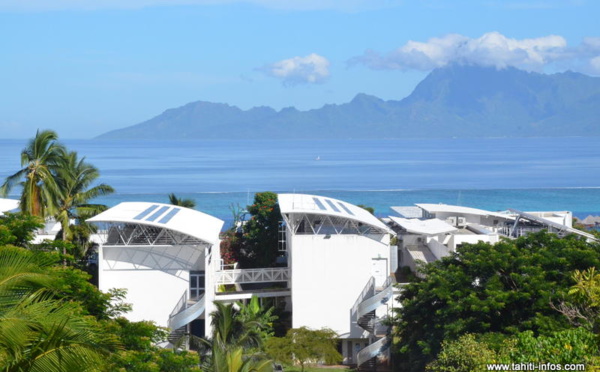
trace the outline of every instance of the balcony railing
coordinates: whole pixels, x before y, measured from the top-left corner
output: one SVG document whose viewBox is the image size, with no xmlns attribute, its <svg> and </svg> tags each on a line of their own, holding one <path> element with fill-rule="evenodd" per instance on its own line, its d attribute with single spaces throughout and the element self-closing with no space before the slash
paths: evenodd
<svg viewBox="0 0 600 372">
<path fill-rule="evenodd" d="M 243 269 L 225 270 L 215 271 L 215 284 L 218 285 L 255 283 L 284 282 L 290 281 L 290 272 L 289 268 L 261 268 L 257 269 Z"/>
</svg>

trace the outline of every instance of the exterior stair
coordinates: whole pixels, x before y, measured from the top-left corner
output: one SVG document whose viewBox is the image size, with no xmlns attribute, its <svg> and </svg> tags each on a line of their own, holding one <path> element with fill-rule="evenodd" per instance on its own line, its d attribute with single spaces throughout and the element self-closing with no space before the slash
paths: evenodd
<svg viewBox="0 0 600 372">
<path fill-rule="evenodd" d="M 190 323 L 194 320 L 201 316 L 205 309 L 205 298 L 203 294 L 197 301 L 185 301 L 185 305 L 177 312 L 171 315 L 168 322 L 168 326 L 173 332 L 185 326 Z"/>
<path fill-rule="evenodd" d="M 392 298 L 395 281 L 391 275 L 380 289 L 376 289 L 372 277 L 358 299 L 360 302 L 356 307 L 357 324 L 371 334 L 371 339 L 377 340 L 359 351 L 357 355 L 357 366 L 359 371 L 372 370 L 376 367 L 377 360 L 377 356 L 386 351 L 391 346 L 391 339 L 387 334 L 380 338 L 375 334 L 381 320 L 376 317 L 376 309 L 385 304 Z"/>
</svg>

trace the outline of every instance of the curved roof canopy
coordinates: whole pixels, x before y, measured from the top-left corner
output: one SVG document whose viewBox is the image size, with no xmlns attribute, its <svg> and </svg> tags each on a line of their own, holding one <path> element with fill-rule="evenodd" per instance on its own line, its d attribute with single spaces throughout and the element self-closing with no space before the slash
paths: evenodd
<svg viewBox="0 0 600 372">
<path fill-rule="evenodd" d="M 167 204 L 143 202 L 123 202 L 111 208 L 92 218 L 87 220 L 89 222 L 123 223 L 140 224 L 164 228 L 182 233 L 211 244 L 216 244 L 219 240 L 219 234 L 224 223 L 223 221 L 207 214 L 191 209 Z"/>
<path fill-rule="evenodd" d="M 449 213 L 466 214 L 482 216 L 489 216 L 501 218 L 514 221 L 515 217 L 510 215 L 473 208 L 461 206 L 448 205 L 444 204 L 415 204 L 419 207 L 431 214 L 442 213 Z"/>
<path fill-rule="evenodd" d="M 0 198 L 0 214 L 1 216 L 3 212 L 6 212 L 14 210 L 18 208 L 20 203 L 19 200 L 10 199 Z"/>
<path fill-rule="evenodd" d="M 278 200 L 280 208 L 282 214 L 297 214 L 301 213 L 317 215 L 323 215 L 346 218 L 352 220 L 365 224 L 386 232 L 391 231 L 388 227 L 376 217 L 369 212 L 362 208 L 336 199 L 320 196 L 304 194 L 278 194 Z"/>
<path fill-rule="evenodd" d="M 396 224 L 404 229 L 410 233 L 426 235 L 435 235 L 447 233 L 457 231 L 458 229 L 442 220 L 436 219 L 428 219 L 424 220 L 416 219 L 409 219 L 392 216 L 389 218 Z"/>
</svg>

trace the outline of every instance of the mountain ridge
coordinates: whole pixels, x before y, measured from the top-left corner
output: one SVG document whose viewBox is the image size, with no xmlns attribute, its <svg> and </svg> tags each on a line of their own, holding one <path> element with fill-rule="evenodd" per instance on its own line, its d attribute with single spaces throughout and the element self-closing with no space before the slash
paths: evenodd
<svg viewBox="0 0 600 372">
<path fill-rule="evenodd" d="M 327 104 L 317 109 L 302 111 L 288 106 L 278 111 L 268 106 L 259 106 L 244 110 L 230 104 L 201 101 L 191 102 L 180 107 L 168 109 L 156 117 L 132 126 L 111 131 L 97 137 L 101 139 L 279 139 L 291 138 L 306 139 L 386 138 L 457 137 L 511 137 L 585 135 L 600 136 L 600 79 L 571 71 L 549 75 L 509 68 L 499 70 L 486 67 L 454 65 L 434 70 L 418 84 L 410 95 L 400 100 L 385 100 L 360 92 L 350 102 L 339 104 Z"/>
</svg>

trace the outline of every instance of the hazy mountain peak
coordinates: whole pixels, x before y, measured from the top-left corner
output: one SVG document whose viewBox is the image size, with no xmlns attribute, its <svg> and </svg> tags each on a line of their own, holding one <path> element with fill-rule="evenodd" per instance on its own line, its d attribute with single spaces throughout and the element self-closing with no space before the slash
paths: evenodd
<svg viewBox="0 0 600 372">
<path fill-rule="evenodd" d="M 600 135 L 600 79 L 569 71 L 550 75 L 523 71 L 512 67 L 500 68 L 454 64 L 433 71 L 417 85 L 411 95 L 399 101 L 385 101 L 371 95 L 359 93 L 349 103 L 338 105 L 325 105 L 318 109 L 300 111 L 293 107 L 287 107 L 278 111 L 266 106 L 255 107 L 245 111 L 229 104 L 200 101 L 192 102 L 178 108 L 167 110 L 156 117 L 134 126 L 109 132 L 99 137 L 106 139 L 122 138 L 157 139 L 198 138 L 237 138 L 241 139 L 266 138 L 361 138 L 529 136 Z"/>
</svg>

